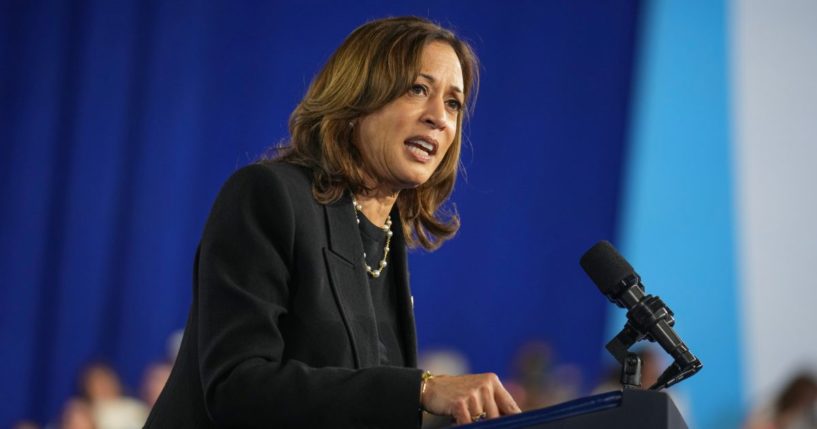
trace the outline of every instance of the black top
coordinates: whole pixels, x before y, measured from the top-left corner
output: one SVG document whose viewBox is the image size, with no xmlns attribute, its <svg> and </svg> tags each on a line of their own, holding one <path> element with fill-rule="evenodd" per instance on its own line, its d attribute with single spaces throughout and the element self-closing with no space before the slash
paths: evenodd
<svg viewBox="0 0 817 429">
<path fill-rule="evenodd" d="M 375 311 L 379 340 L 380 365 L 405 366 L 402 348 L 400 347 L 398 319 L 396 313 L 397 302 L 395 270 L 387 265 L 377 279 L 369 275 L 369 289 Z M 362 213 L 358 213 L 360 235 L 366 256 L 366 263 L 376 270 L 383 257 L 386 240 L 386 233 L 382 228 L 375 225 L 366 218 Z M 390 263 L 391 255 L 386 263 Z"/>
</svg>

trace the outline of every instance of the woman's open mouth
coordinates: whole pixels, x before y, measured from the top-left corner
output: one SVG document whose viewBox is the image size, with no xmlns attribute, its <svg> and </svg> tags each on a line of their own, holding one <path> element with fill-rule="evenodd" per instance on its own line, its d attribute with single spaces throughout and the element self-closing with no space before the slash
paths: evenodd
<svg viewBox="0 0 817 429">
<path fill-rule="evenodd" d="M 404 144 L 410 154 L 414 156 L 415 159 L 422 162 L 426 162 L 431 159 L 431 157 L 435 155 L 439 144 L 432 138 L 424 136 L 415 136 L 404 141 Z"/>
</svg>

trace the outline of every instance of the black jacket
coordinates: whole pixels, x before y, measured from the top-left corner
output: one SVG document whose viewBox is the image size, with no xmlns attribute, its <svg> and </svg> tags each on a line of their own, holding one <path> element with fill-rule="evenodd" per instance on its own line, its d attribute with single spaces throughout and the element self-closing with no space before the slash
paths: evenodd
<svg viewBox="0 0 817 429">
<path fill-rule="evenodd" d="M 417 428 L 419 421 L 419 392 L 421 373 L 416 367 L 416 339 L 407 268 L 405 242 L 396 210 L 392 215 L 394 236 L 388 269 L 398 271 L 398 322 L 405 360 L 412 368 L 378 367 L 378 334 L 366 271 L 362 265 L 362 244 L 349 196 L 329 206 L 316 203 L 311 192 L 311 175 L 306 169 L 285 163 L 253 164 L 236 172 L 224 185 L 211 211 L 196 256 L 193 299 L 180 351 L 168 381 L 145 426 L 149 428 L 225 428 L 348 427 Z"/>
</svg>

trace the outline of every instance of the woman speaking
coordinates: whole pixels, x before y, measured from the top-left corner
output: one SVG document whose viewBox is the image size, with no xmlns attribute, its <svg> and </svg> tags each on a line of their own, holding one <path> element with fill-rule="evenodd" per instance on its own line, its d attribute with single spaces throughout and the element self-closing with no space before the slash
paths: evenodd
<svg viewBox="0 0 817 429">
<path fill-rule="evenodd" d="M 418 428 L 423 411 L 466 423 L 520 411 L 494 374 L 452 376 L 434 375 L 416 368 L 416 338 L 405 248 L 419 246 L 432 251 L 455 234 L 460 221 L 440 208 L 453 190 L 459 161 L 463 118 L 477 80 L 477 59 L 469 46 L 449 31 L 421 18 L 407 17 L 372 21 L 352 32 L 323 67 L 290 118 L 290 143 L 271 158 L 239 170 L 222 187 L 210 214 L 196 255 L 193 301 L 180 350 L 172 374 L 145 426 L 151 428 L 192 428 L 349 427 Z"/>
</svg>

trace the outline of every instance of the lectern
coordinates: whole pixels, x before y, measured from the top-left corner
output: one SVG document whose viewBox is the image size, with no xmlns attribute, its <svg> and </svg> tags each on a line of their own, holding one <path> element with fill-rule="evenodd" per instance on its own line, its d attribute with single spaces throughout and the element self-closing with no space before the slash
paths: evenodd
<svg viewBox="0 0 817 429">
<path fill-rule="evenodd" d="M 615 391 L 579 399 L 550 407 L 505 417 L 473 423 L 460 427 L 472 429 L 500 428 L 507 429 L 513 428 L 548 429 L 688 429 L 677 408 L 665 392 L 633 389 L 626 389 L 622 391 Z"/>
</svg>

